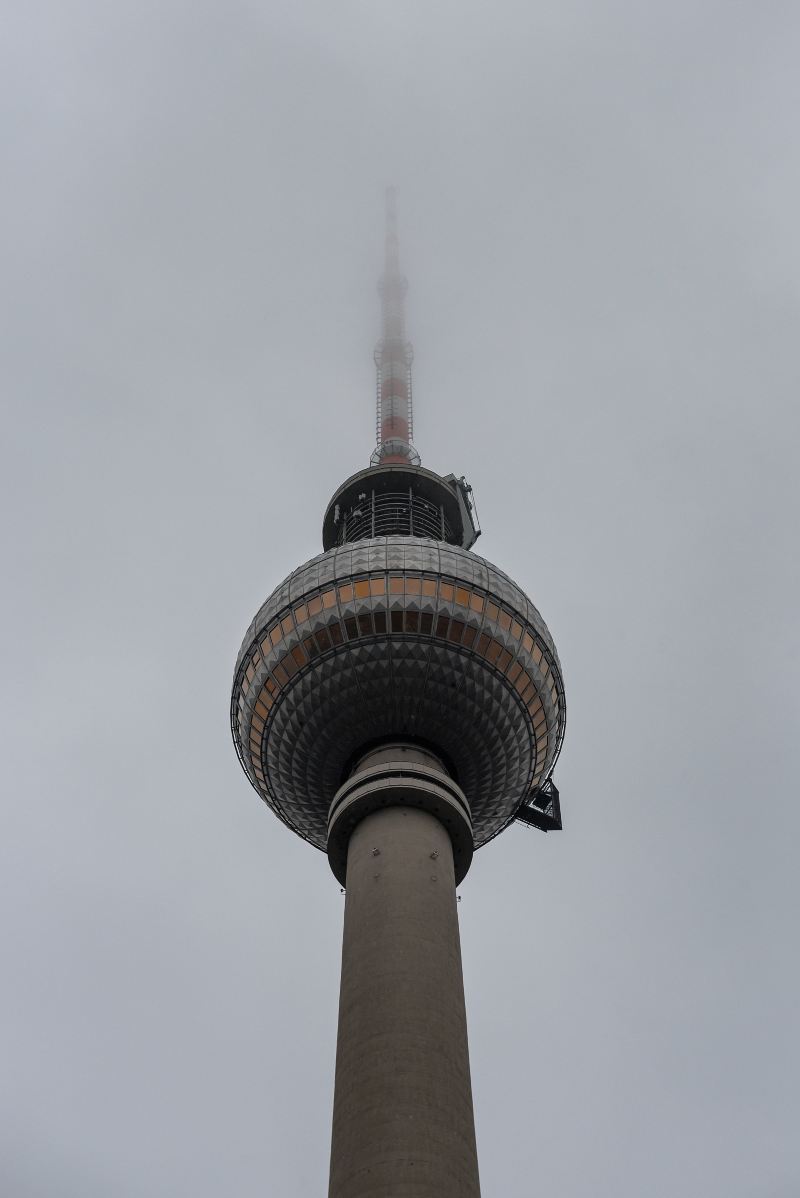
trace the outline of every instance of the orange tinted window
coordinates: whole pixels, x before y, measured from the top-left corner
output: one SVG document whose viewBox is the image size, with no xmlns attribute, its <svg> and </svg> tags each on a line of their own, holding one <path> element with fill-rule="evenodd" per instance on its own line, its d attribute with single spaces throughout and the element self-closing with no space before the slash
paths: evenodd
<svg viewBox="0 0 800 1198">
<path fill-rule="evenodd" d="M 316 596 L 309 601 L 308 606 L 309 615 L 313 616 L 319 613 L 322 609 L 322 600 L 320 596 Z"/>
<path fill-rule="evenodd" d="M 470 594 L 470 606 L 473 611 L 480 612 L 484 610 L 484 598 L 475 594 Z"/>
<path fill-rule="evenodd" d="M 505 631 L 509 631 L 511 624 L 511 617 L 506 611 L 501 610 L 499 614 L 499 619 L 500 627 Z"/>
<path fill-rule="evenodd" d="M 452 584 L 442 582 L 440 585 L 440 595 L 443 600 L 452 601 L 454 597 L 454 588 Z"/>
<path fill-rule="evenodd" d="M 515 640 L 519 640 L 522 632 L 522 627 L 517 620 L 513 620 L 511 627 L 511 635 Z"/>
<path fill-rule="evenodd" d="M 360 599 L 367 598 L 370 592 L 370 585 L 368 580 L 360 580 L 355 583 L 355 592 L 356 598 Z"/>
<path fill-rule="evenodd" d="M 371 579 L 369 584 L 370 594 L 374 596 L 384 595 L 386 590 L 386 579 L 381 577 Z"/>
<path fill-rule="evenodd" d="M 330 589 L 323 592 L 321 597 L 322 599 L 324 609 L 329 609 L 334 607 L 336 603 L 336 595 L 335 590 Z"/>
<path fill-rule="evenodd" d="M 487 618 L 495 622 L 498 620 L 499 610 L 495 604 L 489 600 L 487 600 L 486 607 L 486 612 Z"/>
<path fill-rule="evenodd" d="M 421 591 L 421 581 L 418 577 L 408 576 L 405 580 L 405 593 L 411 595 L 419 595 Z"/>
<path fill-rule="evenodd" d="M 455 601 L 460 605 L 465 606 L 469 606 L 469 594 L 464 588 L 456 587 L 455 596 Z"/>
<path fill-rule="evenodd" d="M 525 650 L 529 653 L 532 651 L 534 642 L 530 634 L 526 632 L 523 637 L 523 646 Z"/>
<path fill-rule="evenodd" d="M 402 594 L 404 587 L 404 579 L 401 577 L 392 576 L 389 580 L 390 588 L 390 594 Z"/>
<path fill-rule="evenodd" d="M 281 628 L 285 636 L 294 630 L 294 623 L 291 614 L 288 614 L 281 622 Z"/>
<path fill-rule="evenodd" d="M 294 612 L 295 619 L 298 624 L 302 623 L 308 619 L 308 609 L 306 604 L 300 605 Z"/>
<path fill-rule="evenodd" d="M 422 594 L 426 596 L 435 596 L 437 589 L 436 580 L 425 578 L 422 583 Z"/>
<path fill-rule="evenodd" d="M 353 597 L 353 588 L 352 584 L 348 583 L 339 587 L 339 597 L 341 601 L 346 603 L 352 601 Z"/>
</svg>

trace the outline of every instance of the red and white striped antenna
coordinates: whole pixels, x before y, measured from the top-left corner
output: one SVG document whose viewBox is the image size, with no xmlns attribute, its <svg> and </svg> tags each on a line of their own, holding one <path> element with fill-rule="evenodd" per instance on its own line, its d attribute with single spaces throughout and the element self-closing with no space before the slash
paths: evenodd
<svg viewBox="0 0 800 1198">
<path fill-rule="evenodd" d="M 405 336 L 405 297 L 408 284 L 399 267 L 399 251 L 397 227 L 397 199 L 395 187 L 386 190 L 386 224 L 384 269 L 379 284 L 382 308 L 382 337 L 375 349 L 376 377 L 376 448 L 371 457 L 371 465 L 396 464 L 420 465 L 420 457 L 413 445 L 413 417 L 411 368 L 413 360 L 412 346 Z"/>
</svg>

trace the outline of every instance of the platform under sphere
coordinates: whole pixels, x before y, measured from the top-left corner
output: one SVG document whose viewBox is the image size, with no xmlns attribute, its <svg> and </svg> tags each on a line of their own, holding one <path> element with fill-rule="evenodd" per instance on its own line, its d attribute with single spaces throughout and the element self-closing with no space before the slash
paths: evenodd
<svg viewBox="0 0 800 1198">
<path fill-rule="evenodd" d="M 288 826 L 322 850 L 326 846 L 328 807 L 360 748 L 399 736 L 431 744 L 447 761 L 470 804 L 476 848 L 506 826 L 532 789 L 547 779 L 560 749 L 565 713 L 560 665 L 550 633 L 536 608 L 507 576 L 485 560 L 455 546 L 413 537 L 392 536 L 347 544 L 317 556 L 293 572 L 264 603 L 248 631 L 236 662 L 231 711 L 233 736 L 244 769 L 259 794 Z"/>
</svg>

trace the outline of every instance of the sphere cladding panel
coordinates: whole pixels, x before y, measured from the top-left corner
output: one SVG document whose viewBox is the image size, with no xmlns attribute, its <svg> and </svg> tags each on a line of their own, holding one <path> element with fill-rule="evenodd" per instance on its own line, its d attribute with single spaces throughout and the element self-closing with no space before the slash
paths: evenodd
<svg viewBox="0 0 800 1198">
<path fill-rule="evenodd" d="M 255 788 L 286 824 L 320 848 L 325 848 L 328 807 L 350 758 L 364 743 L 395 736 L 416 736 L 436 746 L 455 764 L 457 778 L 471 805 L 476 847 L 492 837 L 508 822 L 531 789 L 549 777 L 563 738 L 565 709 L 560 667 L 552 639 L 537 609 L 507 576 L 480 557 L 440 542 L 396 536 L 347 544 L 320 555 L 293 572 L 262 605 L 246 636 L 237 661 L 232 702 L 232 728 L 239 757 Z"/>
</svg>

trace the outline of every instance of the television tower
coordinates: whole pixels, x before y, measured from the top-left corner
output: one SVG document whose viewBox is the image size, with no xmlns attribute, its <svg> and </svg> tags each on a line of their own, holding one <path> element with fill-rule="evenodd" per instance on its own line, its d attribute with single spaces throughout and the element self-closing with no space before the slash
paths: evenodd
<svg viewBox="0 0 800 1198">
<path fill-rule="evenodd" d="M 509 576 L 470 551 L 480 532 L 471 490 L 464 479 L 425 470 L 413 445 L 411 346 L 405 337 L 404 304 L 407 285 L 399 266 L 395 194 L 388 191 L 385 268 L 381 279 L 382 337 L 377 347 L 377 438 L 370 465 L 343 482 L 327 506 L 322 527 L 323 553 L 296 569 L 264 602 L 248 630 L 236 662 L 231 705 L 232 734 L 242 767 L 259 795 L 287 826 L 327 855 L 333 874 L 346 890 L 329 1198 L 478 1198 L 479 1187 L 456 898 L 475 851 L 515 821 L 547 831 L 561 828 L 559 797 L 551 777 L 565 731 L 565 697 L 560 665 L 552 637 L 536 608 Z"/>
</svg>

